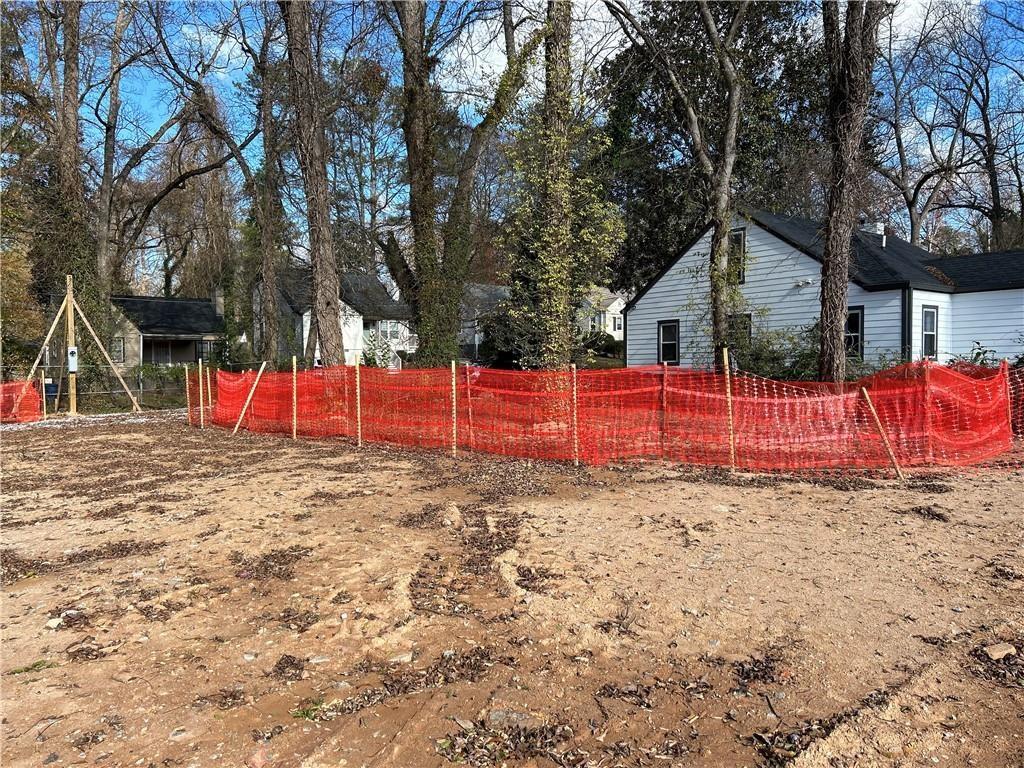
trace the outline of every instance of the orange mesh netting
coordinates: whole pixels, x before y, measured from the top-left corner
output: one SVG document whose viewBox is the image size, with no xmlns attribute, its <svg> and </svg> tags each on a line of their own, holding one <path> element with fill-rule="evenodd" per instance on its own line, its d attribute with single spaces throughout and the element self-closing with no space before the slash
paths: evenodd
<svg viewBox="0 0 1024 768">
<path fill-rule="evenodd" d="M 30 422 L 40 420 L 42 403 L 41 395 L 35 382 L 26 387 L 25 381 L 19 382 L 6 382 L 0 383 L 0 422 L 4 423 L 19 422 Z"/>
<path fill-rule="evenodd" d="M 1024 381 L 1019 369 L 969 367 L 948 368 L 930 363 L 906 364 L 845 385 L 774 381 L 743 372 L 732 375 L 676 368 L 649 367 L 571 372 L 521 372 L 472 367 L 396 371 L 376 368 L 335 367 L 298 372 L 293 391 L 292 372 L 264 372 L 240 422 L 249 431 L 291 434 L 294 415 L 297 436 L 341 436 L 420 447 L 469 449 L 523 458 L 578 461 L 596 465 L 631 459 L 666 459 L 690 464 L 728 466 L 751 470 L 786 470 L 887 467 L 892 463 L 878 423 L 901 466 L 969 466 L 1012 449 L 1011 423 L 1021 429 Z M 217 372 L 210 395 L 204 380 L 203 422 L 234 428 L 258 375 L 252 371 L 240 374 Z M 200 424 L 198 380 L 193 374 L 189 382 L 191 424 Z M 878 417 L 877 423 L 861 388 L 868 392 Z"/>
</svg>

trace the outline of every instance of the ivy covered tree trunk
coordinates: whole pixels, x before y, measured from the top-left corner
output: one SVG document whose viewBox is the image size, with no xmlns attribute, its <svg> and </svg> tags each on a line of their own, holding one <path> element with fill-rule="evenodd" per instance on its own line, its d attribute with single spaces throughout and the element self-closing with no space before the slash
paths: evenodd
<svg viewBox="0 0 1024 768">
<path fill-rule="evenodd" d="M 60 5 L 61 20 L 63 35 L 63 78 L 58 130 L 57 178 L 63 202 L 69 213 L 78 218 L 85 217 L 84 187 L 80 163 L 79 132 L 79 69 L 81 0 L 67 0 Z"/>
<path fill-rule="evenodd" d="M 312 277 L 312 309 L 315 316 L 322 360 L 327 365 L 337 365 L 345 362 L 340 311 L 340 286 L 331 238 L 330 205 L 327 172 L 327 154 L 325 121 L 319 86 L 320 74 L 315 64 L 312 35 L 311 5 L 303 0 L 280 0 L 279 4 L 285 23 L 288 51 L 290 98 L 295 110 L 296 142 L 305 195 Z"/>
<path fill-rule="evenodd" d="M 263 328 L 264 333 L 261 353 L 264 360 L 278 360 L 279 317 L 277 279 L 277 268 L 278 256 L 275 226 L 278 207 L 277 141 L 275 119 L 273 113 L 273 102 L 266 80 L 267 74 L 264 70 L 260 107 L 261 115 L 260 120 L 263 130 L 263 173 L 262 184 L 259 189 L 253 188 L 253 194 L 257 196 L 256 207 L 261 262 L 260 269 L 263 287 L 261 311 L 264 319 Z"/>
<path fill-rule="evenodd" d="M 537 319 L 540 333 L 539 366 L 546 369 L 565 369 L 571 364 L 574 342 L 574 325 L 571 278 L 574 255 L 572 244 L 572 219 L 570 185 L 572 180 L 569 149 L 569 126 L 571 118 L 571 101 L 570 44 L 572 3 L 559 0 L 549 0 L 547 9 L 548 33 L 545 43 L 545 91 L 543 111 L 543 173 L 539 193 L 539 231 L 537 259 L 539 268 Z"/>
<path fill-rule="evenodd" d="M 856 216 L 853 191 L 859 164 L 866 113 L 872 90 L 872 72 L 877 50 L 877 33 L 882 18 L 892 10 L 888 3 L 848 0 L 846 7 L 845 29 L 841 29 L 840 12 L 838 3 L 823 3 L 823 25 L 825 46 L 829 69 L 829 100 L 826 118 L 826 133 L 831 155 L 826 201 L 825 244 L 822 263 L 819 371 L 820 380 L 837 382 L 845 380 L 846 364 L 845 334 L 851 245 Z"/>
<path fill-rule="evenodd" d="M 588 122 L 573 115 L 573 92 L 570 53 L 572 3 L 549 0 L 547 7 L 544 98 L 513 141 L 512 162 L 516 190 L 503 240 L 508 253 L 505 278 L 510 292 L 500 311 L 491 318 L 486 331 L 491 345 L 500 358 L 519 367 L 558 370 L 567 369 L 580 352 L 576 321 L 578 309 L 602 276 L 609 259 L 623 239 L 621 214 L 592 172 L 605 147 Z"/>
<path fill-rule="evenodd" d="M 433 48 L 435 31 L 427 29 L 427 4 L 414 0 L 398 0 L 393 4 L 395 17 L 387 17 L 398 39 L 403 57 L 403 107 L 402 128 L 406 146 L 410 193 L 409 201 L 413 240 L 411 253 L 405 253 L 393 236 L 381 244 L 386 263 L 404 298 L 412 309 L 418 338 L 417 364 L 423 367 L 441 367 L 459 356 L 458 335 L 461 324 L 460 306 L 472 255 L 472 193 L 482 155 L 498 125 L 510 111 L 524 83 L 526 61 L 539 46 L 544 35 L 535 33 L 521 49 L 506 50 L 507 63 L 493 100 L 479 123 L 472 130 L 466 150 L 460 161 L 449 206 L 439 232 L 437 147 L 435 133 L 440 117 L 439 91 L 432 81 L 437 58 Z M 512 6 L 503 3 L 503 12 L 508 20 Z"/>
</svg>

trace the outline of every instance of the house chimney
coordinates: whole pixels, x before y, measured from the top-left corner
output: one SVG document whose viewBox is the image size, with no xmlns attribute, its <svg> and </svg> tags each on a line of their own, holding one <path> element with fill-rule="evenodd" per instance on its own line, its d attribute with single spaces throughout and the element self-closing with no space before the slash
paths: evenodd
<svg viewBox="0 0 1024 768">
<path fill-rule="evenodd" d="M 217 317 L 224 317 L 224 301 L 223 292 L 219 286 L 214 289 L 214 294 L 212 300 Z"/>
</svg>

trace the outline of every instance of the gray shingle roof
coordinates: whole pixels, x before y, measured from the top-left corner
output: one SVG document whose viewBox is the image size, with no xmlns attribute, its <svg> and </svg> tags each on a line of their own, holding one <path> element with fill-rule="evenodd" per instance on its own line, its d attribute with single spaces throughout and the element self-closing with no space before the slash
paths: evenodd
<svg viewBox="0 0 1024 768">
<path fill-rule="evenodd" d="M 868 290 L 882 290 L 906 287 L 939 292 L 952 292 L 953 286 L 930 270 L 925 262 L 934 257 L 925 250 L 892 235 L 885 236 L 884 248 L 882 235 L 855 230 L 852 240 L 853 257 L 850 268 L 850 280 Z M 760 226 L 818 261 L 822 261 L 824 249 L 823 227 L 821 223 L 795 217 L 781 216 L 758 210 L 747 210 L 743 213 Z"/>
<path fill-rule="evenodd" d="M 499 285 L 482 283 L 466 283 L 461 309 L 464 320 L 480 319 L 497 308 L 500 303 L 508 296 L 508 287 Z"/>
<path fill-rule="evenodd" d="M 1024 287 L 1024 249 L 929 259 L 924 263 L 929 267 L 936 269 L 949 278 L 956 292 L 1001 290 Z"/>
<path fill-rule="evenodd" d="M 135 326 L 143 335 L 198 336 L 223 334 L 225 329 L 223 318 L 217 315 L 213 302 L 208 299 L 193 299 L 135 296 L 111 296 L 111 301 Z"/>
<path fill-rule="evenodd" d="M 345 272 L 339 275 L 341 300 L 369 320 L 411 320 L 411 311 L 406 303 L 394 300 L 376 276 L 357 272 Z M 279 278 L 279 284 L 286 300 L 296 313 L 301 314 L 308 310 L 311 305 L 312 274 L 309 265 L 292 265 L 281 271 Z"/>
</svg>

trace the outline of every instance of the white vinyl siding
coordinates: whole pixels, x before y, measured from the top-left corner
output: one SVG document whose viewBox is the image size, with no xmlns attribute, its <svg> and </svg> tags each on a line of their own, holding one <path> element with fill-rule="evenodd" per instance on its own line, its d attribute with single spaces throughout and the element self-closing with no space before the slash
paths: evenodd
<svg viewBox="0 0 1024 768">
<path fill-rule="evenodd" d="M 952 297 L 953 322 L 949 324 L 951 353 L 959 355 L 969 355 L 975 340 L 994 352 L 996 357 L 1013 359 L 1024 353 L 1024 289 L 955 294 Z M 940 333 L 942 323 L 940 313 Z"/>
<path fill-rule="evenodd" d="M 938 308 L 936 349 L 935 362 L 946 363 L 953 353 L 951 330 L 954 322 L 952 302 L 953 294 L 926 291 L 914 289 L 911 316 L 911 328 L 912 360 L 920 360 L 923 356 L 923 322 L 924 306 Z"/>
<path fill-rule="evenodd" d="M 684 366 L 702 366 L 710 363 L 711 351 L 709 310 L 708 256 L 710 237 L 709 231 L 658 281 L 637 302 L 627 315 L 627 361 L 630 366 L 657 364 L 657 322 L 677 318 L 680 322 L 680 364 Z M 737 217 L 733 226 L 746 228 L 746 246 L 745 283 L 738 288 L 747 305 L 742 311 L 751 313 L 754 330 L 797 330 L 816 321 L 820 312 L 820 263 L 751 222 Z M 901 291 L 868 292 L 851 283 L 848 304 L 864 306 L 864 330 L 865 358 L 871 360 L 883 355 L 892 360 L 899 355 L 901 335 Z"/>
</svg>

